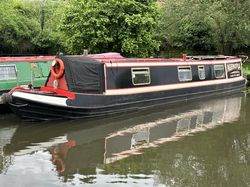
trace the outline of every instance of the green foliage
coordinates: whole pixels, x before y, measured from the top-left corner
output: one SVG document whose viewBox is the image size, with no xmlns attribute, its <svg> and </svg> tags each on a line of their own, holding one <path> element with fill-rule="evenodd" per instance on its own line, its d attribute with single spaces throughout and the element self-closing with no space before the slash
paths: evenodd
<svg viewBox="0 0 250 187">
<path fill-rule="evenodd" d="M 243 64 L 243 75 L 245 76 L 250 75 L 250 63 L 248 60 L 247 62 Z"/>
<path fill-rule="evenodd" d="M 206 9 L 201 1 L 197 3 L 199 1 L 193 0 L 190 1 L 186 0 L 174 0 L 172 1 L 166 1 L 162 9 L 162 16 L 161 27 L 163 28 L 161 32 L 162 36 L 166 37 L 165 41 L 167 46 L 176 48 L 180 48 L 188 50 L 207 51 L 213 50 L 212 40 L 211 35 L 212 37 L 212 30 L 208 24 L 205 20 L 205 15 L 200 13 Z"/>
<path fill-rule="evenodd" d="M 174 51 L 193 52 L 200 51 L 204 54 L 216 51 L 221 54 L 231 55 L 243 52 L 250 52 L 250 0 L 215 0 L 211 1 L 201 0 L 125 0 L 121 1 L 113 0 L 1 0 L 0 13 L 0 54 L 7 53 L 15 53 L 22 54 L 26 53 L 49 54 L 55 54 L 55 51 L 61 50 L 73 54 L 78 54 L 82 53 L 84 49 L 88 49 L 91 53 L 98 53 L 110 51 L 119 52 L 127 56 L 151 56 L 159 50 L 160 42 L 162 51 L 169 51 L 169 49 L 174 49 Z"/>
<path fill-rule="evenodd" d="M 58 16 L 59 12 L 62 13 L 62 6 L 58 6 L 59 0 L 55 1 L 43 0 L 2 0 L 0 8 L 0 38 L 1 42 L 0 47 L 0 53 L 16 53 L 20 54 L 25 53 L 35 53 L 48 54 L 50 51 L 55 50 L 61 46 L 62 36 L 58 29 L 59 25 L 57 23 L 60 17 Z"/>
<path fill-rule="evenodd" d="M 173 47 L 203 51 L 208 51 L 216 49 L 218 53 L 231 55 L 242 48 L 250 46 L 250 38 L 249 34 L 250 30 L 250 19 L 249 21 L 250 13 L 250 0 L 232 0 L 228 1 L 222 0 L 207 1 L 201 0 L 165 0 L 163 4 L 161 26 L 163 28 L 161 32 L 161 37 L 164 38 L 165 45 Z"/>
<path fill-rule="evenodd" d="M 32 19 L 34 15 L 30 8 L 29 9 L 29 4 L 27 4 L 20 0 L 5 0 L 1 2 L 0 11 L 0 41 L 1 39 L 0 51 L 4 51 L 11 52 L 15 47 L 15 51 L 19 51 L 23 52 L 28 50 L 32 47 L 31 46 L 30 38 L 34 37 L 35 32 L 38 28 L 38 24 Z"/>
<path fill-rule="evenodd" d="M 250 35 L 249 37 L 250 29 L 250 19 L 249 21 L 250 13 L 250 0 L 235 0 L 225 1 L 217 0 L 210 4 L 210 8 L 207 14 L 207 21 L 210 25 L 213 31 L 213 37 L 215 45 L 220 53 L 232 54 L 236 50 L 241 48 L 245 46 L 250 46 Z"/>
<path fill-rule="evenodd" d="M 104 1 L 96 0 L 85 0 L 77 1 L 75 0 L 68 8 L 65 14 L 64 20 L 61 26 L 62 31 L 65 33 L 67 39 L 66 44 L 70 53 L 82 53 L 83 49 L 87 49 L 92 53 L 97 53 L 111 51 L 120 52 L 128 56 L 149 56 L 154 54 L 154 52 L 158 50 L 159 42 L 154 38 L 156 30 L 155 30 L 159 16 L 157 7 L 154 0 L 147 0 L 143 1 L 135 0 L 123 0 L 125 1 L 109 0 Z"/>
<path fill-rule="evenodd" d="M 54 53 L 62 48 L 63 48 L 64 40 L 64 36 L 62 32 L 61 33 L 59 27 L 61 23 L 61 22 L 65 9 L 65 8 L 68 3 L 67 1 L 57 0 L 52 1 L 50 0 L 43 0 L 39 1 L 41 3 L 34 3 L 38 1 L 35 0 L 33 4 L 36 11 L 37 16 L 37 20 L 39 23 L 40 27 L 39 31 L 36 35 L 32 40 L 32 42 L 35 47 L 37 53 Z"/>
</svg>

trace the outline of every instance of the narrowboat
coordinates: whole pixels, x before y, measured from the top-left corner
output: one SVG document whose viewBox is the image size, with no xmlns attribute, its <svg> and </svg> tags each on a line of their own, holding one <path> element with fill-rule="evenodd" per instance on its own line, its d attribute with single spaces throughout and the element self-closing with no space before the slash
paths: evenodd
<svg viewBox="0 0 250 187">
<path fill-rule="evenodd" d="M 37 87 L 37 88 L 45 84 L 50 69 L 51 63 L 55 57 L 51 56 L 31 56 L 29 57 L 0 57 L 0 95 L 9 91 L 14 87 L 19 86 L 24 86 L 31 85 Z M 6 109 L 6 105 L 1 105 L 1 97 L 0 100 L 0 107 L 2 110 Z"/>
<path fill-rule="evenodd" d="M 48 78 L 45 84 L 38 89 L 23 88 L 17 87 L 3 97 L 4 102 L 8 103 L 14 113 L 23 119 L 32 120 L 76 119 L 81 118 L 97 117 L 124 112 L 133 111 L 159 105 L 166 105 L 172 103 L 185 101 L 213 95 L 225 93 L 238 92 L 245 87 L 245 80 L 242 75 L 242 63 L 240 58 L 225 56 L 184 56 L 178 59 L 150 58 L 127 58 L 111 54 L 113 55 L 69 56 L 62 56 L 56 59 L 52 64 Z"/>
</svg>

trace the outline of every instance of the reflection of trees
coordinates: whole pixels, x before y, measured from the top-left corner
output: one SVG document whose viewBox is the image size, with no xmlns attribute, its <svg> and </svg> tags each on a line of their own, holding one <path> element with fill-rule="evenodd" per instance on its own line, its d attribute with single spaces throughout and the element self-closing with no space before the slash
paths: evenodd
<svg viewBox="0 0 250 187">
<path fill-rule="evenodd" d="M 250 127 L 241 124 L 240 122 L 234 124 L 221 127 L 198 134 L 192 137 L 187 137 L 177 142 L 170 142 L 161 146 L 161 147 L 148 150 L 145 150 L 145 154 L 136 156 L 105 166 L 105 172 L 110 173 L 117 173 L 121 174 L 134 173 L 143 173 L 147 174 L 151 173 L 155 173 L 156 177 L 155 182 L 166 184 L 173 186 L 250 186 L 250 169 L 249 165 L 250 153 Z"/>
</svg>

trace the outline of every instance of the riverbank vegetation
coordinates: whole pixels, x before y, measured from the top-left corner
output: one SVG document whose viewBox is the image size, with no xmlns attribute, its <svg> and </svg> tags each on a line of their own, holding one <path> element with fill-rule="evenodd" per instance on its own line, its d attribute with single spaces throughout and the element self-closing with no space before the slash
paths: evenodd
<svg viewBox="0 0 250 187">
<path fill-rule="evenodd" d="M 247 62 L 243 64 L 243 75 L 245 76 L 250 75 L 250 63 L 248 60 Z"/>
<path fill-rule="evenodd" d="M 8 0 L 2 0 L 0 7 L 0 55 L 35 54 L 54 54 L 57 52 L 63 52 L 69 54 L 81 54 L 85 48 L 92 53 L 110 52 L 111 51 L 120 52 L 126 56 L 138 56 L 145 57 L 159 55 L 175 56 L 182 53 L 195 54 L 223 54 L 227 55 L 250 54 L 250 0 L 216 0 L 212 1 L 198 0 L 128 0 L 119 1 L 115 0 Z"/>
</svg>

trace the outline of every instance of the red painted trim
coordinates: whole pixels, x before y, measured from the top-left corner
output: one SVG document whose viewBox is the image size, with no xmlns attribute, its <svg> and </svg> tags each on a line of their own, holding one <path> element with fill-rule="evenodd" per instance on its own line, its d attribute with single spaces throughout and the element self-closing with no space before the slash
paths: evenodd
<svg viewBox="0 0 250 187">
<path fill-rule="evenodd" d="M 51 61 L 55 60 L 55 56 L 34 56 L 30 57 L 0 57 L 0 62 L 26 62 L 41 61 Z"/>
<path fill-rule="evenodd" d="M 136 68 L 151 67 L 163 67 L 176 66 L 174 67 L 183 66 L 191 66 L 194 64 L 187 64 L 189 63 L 183 64 L 184 63 L 180 64 L 165 64 L 155 63 L 154 65 L 150 64 L 150 65 L 146 63 L 142 64 L 138 64 L 138 62 L 136 66 L 130 66 L 120 65 L 120 62 L 118 67 L 117 65 L 116 67 L 116 64 L 113 64 L 113 66 L 106 66 L 106 68 Z M 203 66 L 208 65 L 210 64 L 195 64 L 193 65 Z M 223 64 L 224 66 L 224 63 L 220 63 Z"/>
<path fill-rule="evenodd" d="M 228 61 L 224 60 L 226 61 L 208 61 L 210 62 L 198 61 L 192 62 L 186 61 L 172 62 L 174 61 L 168 62 L 147 62 L 143 63 L 139 62 L 140 63 L 134 62 L 109 62 L 103 64 L 105 64 L 107 68 L 121 68 L 138 67 L 146 67 L 163 66 L 174 66 L 197 65 L 202 65 L 225 64 L 241 62 L 241 61 L 234 60 L 232 61 Z"/>
<path fill-rule="evenodd" d="M 62 90 L 64 90 L 68 91 L 67 83 L 65 78 L 65 74 L 64 73 L 63 77 L 62 77 L 59 79 L 56 80 L 58 81 L 58 85 L 57 89 Z M 54 79 L 55 81 L 56 79 L 52 74 L 50 74 L 49 78 L 45 86 L 50 87 L 54 87 L 53 83 Z"/>
<path fill-rule="evenodd" d="M 76 98 L 75 93 L 63 90 L 57 89 L 56 89 L 52 87 L 41 86 L 40 89 L 40 91 L 49 92 L 55 93 L 61 96 L 64 96 L 71 99 L 75 99 Z"/>
<path fill-rule="evenodd" d="M 150 63 L 154 62 L 157 63 L 170 63 L 190 62 L 202 62 L 206 64 L 206 63 L 219 62 L 225 62 L 237 60 L 241 61 L 241 58 L 232 58 L 224 59 L 218 60 L 220 59 L 214 60 L 196 60 L 188 59 L 184 60 L 183 58 L 167 59 L 161 58 L 126 58 L 122 59 L 96 59 L 104 63 L 110 64 L 115 63 Z"/>
<path fill-rule="evenodd" d="M 17 87 L 12 88 L 8 93 L 11 94 L 15 91 L 17 90 L 24 91 L 29 91 L 30 89 L 29 88 L 25 88 L 17 86 Z"/>
<path fill-rule="evenodd" d="M 21 91 L 31 93 L 41 93 L 41 91 L 43 92 L 54 93 L 58 94 L 60 96 L 64 96 L 70 99 L 74 99 L 76 98 L 75 93 L 63 90 L 55 89 L 51 87 L 42 86 L 41 88 L 40 86 L 40 90 L 35 90 L 27 88 L 19 87 L 15 87 L 8 92 L 10 94 L 11 94 L 15 91 Z"/>
</svg>

